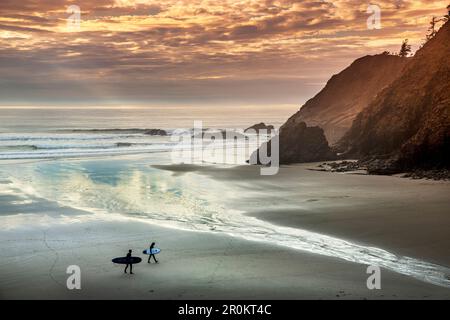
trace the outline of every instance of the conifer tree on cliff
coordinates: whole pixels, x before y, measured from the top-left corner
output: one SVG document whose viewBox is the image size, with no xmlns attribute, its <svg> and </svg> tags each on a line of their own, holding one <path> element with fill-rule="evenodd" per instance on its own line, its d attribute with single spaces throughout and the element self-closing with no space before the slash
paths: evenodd
<svg viewBox="0 0 450 320">
<path fill-rule="evenodd" d="M 426 41 L 428 41 L 432 39 L 437 34 L 436 25 L 436 24 L 439 20 L 435 17 L 433 15 L 431 22 L 430 20 L 430 25 L 428 29 L 428 33 L 429 32 L 426 37 Z"/>
<path fill-rule="evenodd" d="M 398 54 L 401 57 L 408 57 L 408 56 L 411 52 L 411 45 L 408 44 L 408 39 L 405 39 L 402 44 L 401 47 L 401 48 Z"/>
</svg>

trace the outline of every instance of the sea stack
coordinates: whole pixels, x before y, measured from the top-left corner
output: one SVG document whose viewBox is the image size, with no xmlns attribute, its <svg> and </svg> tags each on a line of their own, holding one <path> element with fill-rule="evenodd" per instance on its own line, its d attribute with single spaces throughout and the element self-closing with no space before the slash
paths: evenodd
<svg viewBox="0 0 450 320">
<path fill-rule="evenodd" d="M 336 155 L 329 146 L 323 131 L 320 127 L 308 127 L 306 123 L 292 117 L 281 129 L 279 135 L 279 163 L 283 164 L 300 163 L 333 160 L 336 160 Z M 258 153 L 260 149 L 259 149 L 251 155 L 250 163 L 260 163 L 259 160 Z M 266 146 L 270 157 L 271 155 L 270 151 L 271 149 L 272 139 Z"/>
</svg>

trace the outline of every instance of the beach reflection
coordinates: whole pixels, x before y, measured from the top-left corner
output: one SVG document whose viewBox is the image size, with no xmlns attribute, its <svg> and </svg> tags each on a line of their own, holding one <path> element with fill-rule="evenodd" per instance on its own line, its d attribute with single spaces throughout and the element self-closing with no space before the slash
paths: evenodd
<svg viewBox="0 0 450 320">
<path fill-rule="evenodd" d="M 240 211 L 231 205 L 242 199 L 262 199 L 276 207 L 279 198 L 273 194 L 275 185 L 263 192 L 264 188 L 249 188 L 249 182 L 244 179 L 217 179 L 213 173 L 217 171 L 217 166 L 202 167 L 203 175 L 188 166 L 186 170 L 165 170 L 157 166 L 151 167 L 147 158 L 116 158 L 99 160 L 38 162 L 13 168 L 9 174 L 15 188 L 35 199 L 43 198 L 61 205 L 91 212 L 93 216 L 100 215 L 104 218 L 121 216 L 139 219 L 143 222 L 191 231 L 212 232 L 219 232 L 253 241 L 267 242 L 313 253 L 342 259 L 353 262 L 370 265 L 375 265 L 437 285 L 450 287 L 450 281 L 447 277 L 450 272 L 448 268 L 407 257 L 399 256 L 379 248 L 360 245 L 346 240 L 300 229 L 280 226 L 245 215 L 245 205 Z M 305 210 L 305 202 L 297 202 L 298 210 Z M 281 208 L 295 203 L 287 201 L 277 205 Z M 234 172 L 237 168 L 223 167 L 221 171 Z M 250 201 L 249 206 L 255 203 Z"/>
</svg>

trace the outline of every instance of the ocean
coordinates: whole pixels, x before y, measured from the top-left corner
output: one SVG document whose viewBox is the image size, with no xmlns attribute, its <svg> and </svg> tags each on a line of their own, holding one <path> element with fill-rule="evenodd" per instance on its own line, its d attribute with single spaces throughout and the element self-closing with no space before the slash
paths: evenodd
<svg viewBox="0 0 450 320">
<path fill-rule="evenodd" d="M 256 123 L 263 122 L 279 127 L 296 109 L 292 106 L 283 106 L 274 108 L 264 107 L 223 107 L 219 108 L 199 107 L 90 107 L 66 108 L 49 107 L 45 108 L 29 107 L 0 107 L 0 159 L 35 159 L 119 155 L 170 151 L 178 140 L 167 137 L 145 135 L 145 129 L 165 129 L 169 135 L 175 132 L 179 135 L 184 133 L 189 134 L 195 123 L 201 122 L 203 129 L 238 129 L 243 130 Z"/>
</svg>

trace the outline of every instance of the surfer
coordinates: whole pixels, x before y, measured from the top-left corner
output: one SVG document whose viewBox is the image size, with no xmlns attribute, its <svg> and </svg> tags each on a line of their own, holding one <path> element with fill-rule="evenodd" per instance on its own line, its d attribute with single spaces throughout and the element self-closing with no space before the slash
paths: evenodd
<svg viewBox="0 0 450 320">
<path fill-rule="evenodd" d="M 132 263 L 128 263 L 127 262 L 124 272 L 127 273 L 128 266 L 129 268 L 130 266 L 130 274 L 133 274 L 132 269 Z M 126 256 L 126 257 L 128 261 L 129 262 L 131 262 L 132 254 L 132 250 L 130 249 Z"/>
<path fill-rule="evenodd" d="M 152 244 L 150 246 L 149 252 L 150 254 L 148 259 L 148 263 L 152 263 L 151 262 L 150 260 L 152 256 L 153 258 L 156 264 L 157 263 L 159 262 L 156 260 L 155 253 L 154 255 L 152 250 L 154 249 L 155 243 L 156 242 L 152 242 Z"/>
</svg>

